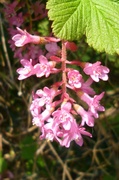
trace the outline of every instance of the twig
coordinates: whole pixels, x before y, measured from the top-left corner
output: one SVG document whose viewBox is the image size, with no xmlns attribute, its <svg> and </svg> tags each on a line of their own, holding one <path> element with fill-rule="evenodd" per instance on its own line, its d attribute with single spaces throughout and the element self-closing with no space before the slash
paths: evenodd
<svg viewBox="0 0 119 180">
<path fill-rule="evenodd" d="M 32 126 L 31 128 L 27 129 L 28 130 L 21 132 L 23 133 L 15 134 L 11 134 L 7 132 L 5 132 L 5 136 L 6 135 L 11 138 L 15 138 L 20 136 L 25 135 L 29 133 L 30 133 L 38 128 L 37 126 Z"/>
<path fill-rule="evenodd" d="M 11 79 L 13 80 L 14 78 L 12 71 L 12 70 L 9 57 L 7 51 L 7 49 L 5 40 L 4 36 L 5 38 L 3 27 L 1 17 L 1 13 L 0 16 L 0 25 L 1 35 L 1 39 L 3 47 L 3 48 L 5 55 L 5 56 L 9 70 Z"/>
<path fill-rule="evenodd" d="M 50 148 L 58 160 L 60 164 L 61 164 L 63 169 L 67 176 L 69 180 L 73 180 L 71 176 L 69 170 L 68 172 L 68 168 L 66 164 L 64 164 L 64 163 L 54 148 L 50 142 L 49 141 L 47 142 Z"/>
</svg>

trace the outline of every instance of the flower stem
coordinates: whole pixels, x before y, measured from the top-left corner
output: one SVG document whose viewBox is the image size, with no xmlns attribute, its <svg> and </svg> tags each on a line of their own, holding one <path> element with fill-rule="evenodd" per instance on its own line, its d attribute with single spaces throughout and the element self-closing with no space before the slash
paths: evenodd
<svg viewBox="0 0 119 180">
<path fill-rule="evenodd" d="M 67 81 L 66 74 L 66 61 L 67 57 L 65 44 L 63 40 L 62 43 L 62 48 L 61 55 L 62 65 L 61 70 L 62 68 L 62 83 L 63 81 L 62 88 L 63 94 L 67 93 L 66 92 L 66 85 Z"/>
</svg>

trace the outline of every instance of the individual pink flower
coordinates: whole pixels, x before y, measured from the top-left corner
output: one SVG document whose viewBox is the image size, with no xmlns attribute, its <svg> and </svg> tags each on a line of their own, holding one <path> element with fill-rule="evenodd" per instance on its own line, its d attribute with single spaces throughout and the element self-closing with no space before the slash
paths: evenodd
<svg viewBox="0 0 119 180">
<path fill-rule="evenodd" d="M 61 137 L 62 141 L 60 143 L 61 146 L 65 146 L 65 147 L 69 148 L 70 144 L 73 140 L 80 146 L 84 145 L 83 144 L 83 139 L 80 132 L 77 124 L 75 118 L 73 122 L 71 122 L 71 127 L 69 131 L 64 130 L 63 132 L 62 139 Z"/>
<path fill-rule="evenodd" d="M 93 64 L 89 63 L 86 63 L 84 69 L 83 70 L 86 74 L 91 76 L 91 77 L 94 81 L 99 82 L 99 79 L 103 79 L 101 80 L 106 81 L 108 80 L 108 75 L 107 74 L 109 73 L 109 69 L 105 66 L 101 65 L 101 62 L 97 61 L 97 62 Z"/>
<path fill-rule="evenodd" d="M 92 137 L 92 134 L 86 131 L 85 132 L 85 128 L 81 126 L 79 126 L 79 131 L 81 135 L 85 135 L 91 137 Z"/>
<path fill-rule="evenodd" d="M 88 126 L 93 127 L 94 125 L 94 119 L 93 114 L 89 111 L 83 110 L 85 109 L 81 106 L 77 104 L 74 104 L 73 106 L 76 111 L 81 117 L 81 126 L 84 126 L 85 124 L 85 122 Z"/>
<path fill-rule="evenodd" d="M 90 95 L 94 95 L 95 93 L 94 89 L 90 87 L 93 82 L 93 79 L 89 77 L 86 82 L 83 81 L 82 83 L 81 90 L 86 93 Z"/>
<path fill-rule="evenodd" d="M 70 70 L 68 73 L 68 78 L 69 82 L 68 80 L 69 85 L 70 85 L 76 88 L 81 88 L 82 84 L 82 75 L 78 72 L 80 71 L 74 70 Z"/>
<path fill-rule="evenodd" d="M 92 137 L 91 133 L 87 132 L 84 127 L 76 126 L 78 127 L 73 127 L 75 128 L 75 132 L 74 135 L 73 140 L 75 140 L 76 144 L 79 144 L 77 145 L 82 146 L 83 144 L 83 136 L 81 135 L 83 135 L 87 136 L 91 138 Z"/>
<path fill-rule="evenodd" d="M 83 139 L 82 135 L 85 135 L 91 137 L 93 136 L 88 132 L 84 130 L 86 129 L 83 127 L 79 127 L 76 122 L 75 119 L 74 120 L 71 125 L 71 129 L 69 131 L 65 131 L 64 130 L 63 135 L 61 139 L 63 140 L 60 141 L 60 145 L 69 148 L 71 142 L 74 141 L 80 146 L 84 145 L 83 144 Z"/>
<path fill-rule="evenodd" d="M 43 126 L 44 126 L 45 121 L 50 118 L 51 113 L 52 115 L 53 108 L 52 107 L 48 107 L 50 108 L 46 108 L 41 114 L 38 115 L 40 116 L 34 116 L 32 121 L 33 125 L 35 125 L 41 128 Z"/>
<path fill-rule="evenodd" d="M 49 57 L 55 55 L 59 54 L 60 50 L 60 48 L 57 44 L 56 42 L 49 42 L 51 43 L 47 43 L 45 46 L 45 47 L 48 52 L 46 55 L 47 58 L 51 58 Z"/>
<path fill-rule="evenodd" d="M 82 100 L 87 103 L 89 107 L 89 111 L 91 111 L 91 113 L 95 116 L 93 117 L 98 118 L 99 115 L 98 115 L 97 111 L 105 111 L 105 109 L 101 104 L 100 106 L 100 101 L 103 97 L 104 96 L 104 92 L 103 92 L 99 95 L 95 95 L 93 98 L 88 95 L 89 94 L 83 93 L 82 97 L 81 95 L 81 100 Z"/>
<path fill-rule="evenodd" d="M 17 29 L 19 33 L 19 34 L 14 35 L 12 38 L 12 40 L 16 43 L 14 44 L 18 47 L 21 47 L 25 45 L 26 44 L 30 43 L 39 44 L 41 40 L 41 37 L 39 36 L 29 34 L 25 29 L 24 31 L 18 27 L 17 28 Z"/>
<path fill-rule="evenodd" d="M 60 93 L 60 89 L 59 91 L 56 87 L 56 89 L 54 88 L 49 89 L 48 87 L 44 87 L 42 91 L 42 89 L 40 89 L 36 91 L 36 95 L 40 98 L 40 104 L 38 105 L 42 106 L 46 105 L 44 104 L 50 105 L 52 102 L 55 96 L 56 96 Z"/>
<path fill-rule="evenodd" d="M 41 55 L 40 57 L 39 55 L 39 62 L 41 63 L 37 63 L 34 67 L 35 71 L 37 72 L 36 75 L 37 77 L 41 77 L 45 75 L 47 77 L 50 75 L 51 71 L 54 66 L 53 62 L 48 62 L 47 58 L 45 56 Z"/>
<path fill-rule="evenodd" d="M 43 109 L 42 110 L 42 106 L 45 104 L 41 104 L 42 100 L 41 99 L 37 97 L 38 98 L 35 98 L 32 102 L 30 106 L 30 111 L 33 117 L 38 117 L 41 113 Z"/>
<path fill-rule="evenodd" d="M 52 113 L 55 123 L 56 124 L 62 124 L 62 126 L 65 130 L 69 130 L 71 127 L 71 122 L 72 122 L 74 118 L 70 112 L 71 108 L 71 103 L 67 102 L 68 103 L 63 103 L 61 106 L 61 110 L 59 109 L 55 111 Z"/>
<path fill-rule="evenodd" d="M 17 69 L 17 73 L 20 74 L 18 78 L 20 80 L 26 79 L 26 78 L 30 77 L 30 76 L 35 74 L 34 68 L 32 64 L 32 59 L 29 60 L 31 61 L 24 59 L 23 59 L 19 62 L 25 67 Z"/>
<path fill-rule="evenodd" d="M 53 122 L 54 124 L 53 118 L 48 118 L 47 122 L 45 123 L 47 124 L 43 124 L 45 125 L 41 127 L 41 131 L 42 133 L 40 137 L 41 141 L 43 139 L 46 139 L 51 141 L 56 140 L 55 136 L 56 137 L 54 132 L 53 131 Z"/>
<path fill-rule="evenodd" d="M 18 27 L 17 28 L 17 29 L 19 33 L 19 34 L 14 35 L 12 38 L 12 40 L 16 43 L 14 44 L 18 47 L 21 47 L 29 43 L 38 44 L 42 44 L 50 42 L 56 42 L 60 41 L 60 40 L 53 37 L 41 37 L 36 35 L 32 35 L 30 34 L 25 30 L 23 30 Z"/>
</svg>

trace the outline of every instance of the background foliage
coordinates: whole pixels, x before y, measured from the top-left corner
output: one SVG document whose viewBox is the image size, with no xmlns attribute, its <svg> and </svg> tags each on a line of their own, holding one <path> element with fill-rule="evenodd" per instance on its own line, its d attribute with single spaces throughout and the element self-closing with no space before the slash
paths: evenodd
<svg viewBox="0 0 119 180">
<path fill-rule="evenodd" d="M 9 35 L 7 31 L 7 24 L 4 16 L 3 4 L 0 5 L 0 26 L 4 29 L 0 31 L 0 179 L 2 180 L 6 179 L 25 180 L 78 180 L 119 180 L 119 55 L 116 54 L 112 55 L 97 52 L 91 47 L 89 47 L 83 35 L 80 41 L 75 41 L 77 44 L 79 49 L 76 54 L 69 52 L 68 53 L 69 58 L 75 58 L 84 61 L 95 62 L 99 60 L 110 68 L 109 82 L 100 82 L 99 84 L 95 84 L 96 93 L 106 90 L 106 93 L 102 103 L 105 107 L 106 111 L 100 114 L 100 118 L 96 120 L 96 124 L 92 131 L 93 139 L 85 138 L 84 145 L 80 147 L 73 143 L 69 149 L 59 146 L 56 142 L 51 143 L 46 141 L 40 141 L 39 138 L 40 133 L 38 128 L 32 125 L 31 119 L 31 115 L 29 111 L 29 107 L 31 102 L 31 95 L 32 91 L 47 84 L 54 80 L 53 76 L 49 79 L 36 79 L 34 76 L 24 81 L 18 81 L 16 70 L 19 66 L 19 61 L 13 57 L 13 53 L 10 48 L 8 43 Z M 48 18 L 45 18 L 34 23 L 34 28 L 44 36 L 48 35 L 51 31 L 51 22 L 48 21 Z M 46 4 L 46 1 L 40 1 L 45 4 Z M 112 42 L 108 39 L 106 40 L 110 42 Z M 33 1 L 27 1 L 30 3 Z M 50 5 L 51 0 L 49 2 Z M 114 34 L 116 36 L 115 31 Z"/>
</svg>

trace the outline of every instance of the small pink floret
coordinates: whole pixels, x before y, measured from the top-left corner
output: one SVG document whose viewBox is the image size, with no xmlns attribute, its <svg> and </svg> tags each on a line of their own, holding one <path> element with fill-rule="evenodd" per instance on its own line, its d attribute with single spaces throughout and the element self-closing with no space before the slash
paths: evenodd
<svg viewBox="0 0 119 180">
<path fill-rule="evenodd" d="M 82 75 L 78 72 L 80 71 L 74 70 L 70 70 L 68 73 L 68 81 L 69 79 L 68 83 L 72 86 L 76 88 L 81 88 L 82 84 Z"/>
<path fill-rule="evenodd" d="M 85 93 L 81 96 L 81 100 L 82 100 L 87 103 L 89 107 L 89 111 L 92 113 L 95 118 L 98 118 L 99 116 L 97 112 L 99 111 L 103 111 L 101 112 L 105 111 L 105 109 L 101 104 L 100 106 L 100 101 L 103 97 L 104 96 L 104 92 L 103 92 L 99 95 L 95 95 L 94 97 L 90 97 L 89 95 Z"/>
<path fill-rule="evenodd" d="M 20 61 L 23 66 L 23 68 L 21 68 L 17 69 L 17 72 L 19 75 L 18 79 L 21 80 L 25 79 L 29 77 L 30 77 L 30 76 L 35 74 L 34 68 L 32 64 L 32 59 L 29 60 L 31 61 L 24 59 L 23 59 Z"/>
<path fill-rule="evenodd" d="M 109 73 L 109 69 L 105 66 L 101 65 L 101 62 L 97 61 L 97 62 L 93 64 L 89 63 L 86 63 L 84 69 L 83 69 L 86 74 L 91 76 L 91 77 L 95 82 L 99 82 L 99 79 L 103 79 L 101 80 L 106 81 L 108 80 L 108 75 L 107 74 Z"/>
<path fill-rule="evenodd" d="M 31 43 L 38 44 L 40 41 L 40 36 L 33 35 L 29 34 L 25 29 L 23 32 L 23 30 L 17 27 L 17 29 L 19 33 L 19 34 L 14 35 L 12 38 L 12 40 L 16 43 L 14 44 L 18 47 L 21 47 L 25 45 L 26 44 Z"/>
<path fill-rule="evenodd" d="M 51 43 L 47 43 L 45 46 L 45 47 L 48 52 L 46 55 L 47 58 L 51 58 L 49 57 L 56 55 L 60 52 L 60 48 L 57 44 L 56 42 L 49 42 Z"/>
</svg>

